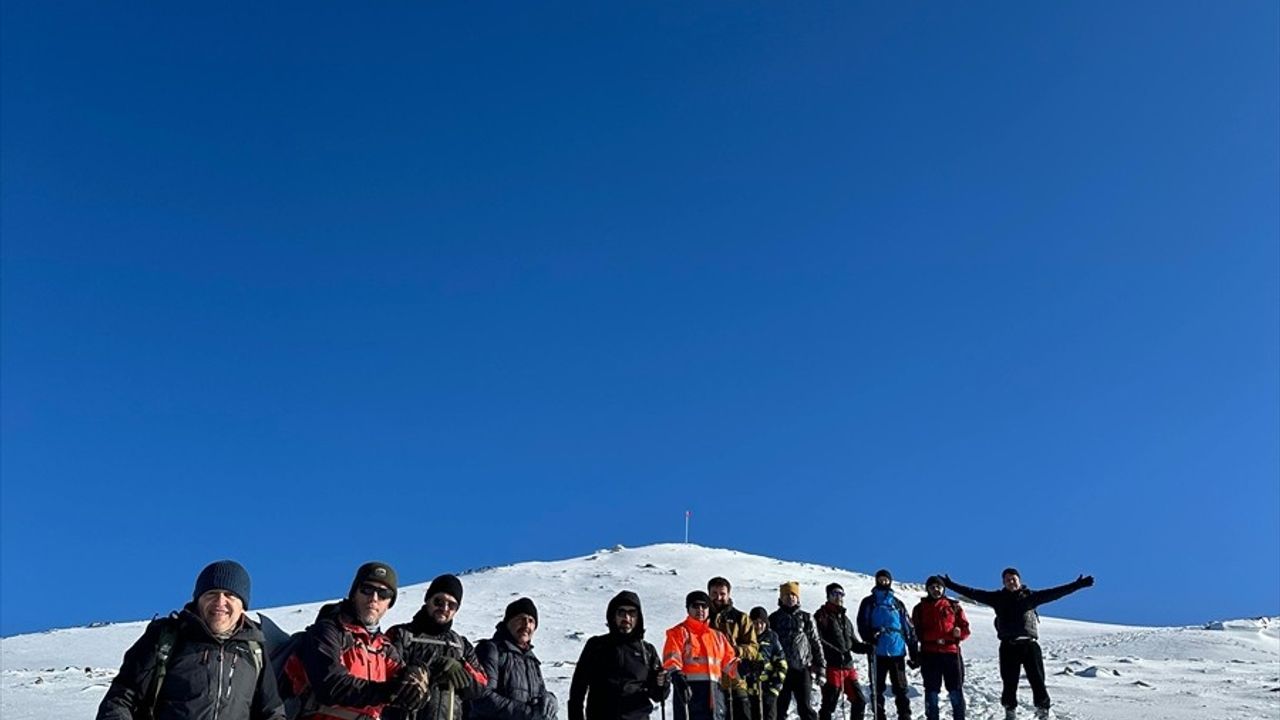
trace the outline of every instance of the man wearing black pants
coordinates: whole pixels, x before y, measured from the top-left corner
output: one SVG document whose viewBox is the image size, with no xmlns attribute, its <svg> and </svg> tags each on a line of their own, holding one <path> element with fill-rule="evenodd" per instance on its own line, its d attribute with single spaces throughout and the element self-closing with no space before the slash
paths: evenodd
<svg viewBox="0 0 1280 720">
<path fill-rule="evenodd" d="M 778 698 L 777 720 L 785 720 L 792 696 L 795 698 L 798 714 L 801 720 L 816 720 L 816 714 L 811 702 L 812 675 L 821 676 L 825 670 L 820 640 L 811 616 L 800 608 L 799 583 L 792 581 L 780 586 L 779 609 L 769 616 L 769 625 L 777 635 L 787 657 L 787 671 L 782 690 Z"/>
<path fill-rule="evenodd" d="M 1045 686 L 1045 674 L 1042 655 L 1038 640 L 1038 618 L 1037 607 L 1094 584 L 1092 576 L 1081 575 L 1073 582 L 1040 591 L 1033 591 L 1023 585 L 1017 568 L 1005 568 L 1002 574 L 1003 589 L 995 591 L 979 590 L 953 582 L 947 575 L 941 576 L 945 586 L 959 594 L 991 607 L 995 610 L 997 635 L 1000 641 L 999 660 L 1003 687 L 1001 701 L 1006 710 L 1006 719 L 1015 717 L 1017 701 L 1017 686 L 1020 675 L 1024 668 L 1033 693 L 1033 700 L 1038 716 L 1047 717 L 1051 701 Z"/>
</svg>

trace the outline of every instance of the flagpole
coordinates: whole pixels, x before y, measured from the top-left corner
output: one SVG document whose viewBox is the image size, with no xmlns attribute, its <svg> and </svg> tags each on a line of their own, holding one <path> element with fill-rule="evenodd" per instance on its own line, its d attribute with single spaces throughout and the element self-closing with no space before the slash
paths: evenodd
<svg viewBox="0 0 1280 720">
<path fill-rule="evenodd" d="M 686 510 L 685 517 L 685 536 L 684 540 L 685 544 L 689 544 L 689 527 L 690 521 L 691 511 Z"/>
</svg>

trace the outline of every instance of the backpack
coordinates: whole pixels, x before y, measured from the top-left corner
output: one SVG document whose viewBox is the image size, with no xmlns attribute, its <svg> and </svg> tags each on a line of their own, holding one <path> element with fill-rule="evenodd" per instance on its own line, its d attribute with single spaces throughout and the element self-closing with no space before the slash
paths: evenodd
<svg viewBox="0 0 1280 720">
<path fill-rule="evenodd" d="M 309 687 L 299 691 L 285 671 L 286 663 L 296 650 L 305 630 L 289 635 L 268 617 L 259 612 L 260 624 L 267 642 L 268 656 L 275 675 L 277 687 L 284 706 L 286 718 L 293 720 L 299 716 L 309 693 Z"/>
<path fill-rule="evenodd" d="M 146 695 L 145 714 L 146 718 L 154 718 L 162 686 L 175 648 L 179 641 L 178 614 L 174 613 L 167 617 L 153 621 L 160 624 L 153 658 L 151 678 Z M 264 665 L 263 649 L 262 644 L 255 640 L 244 641 L 249 645 L 255 672 L 255 679 L 262 672 Z"/>
<path fill-rule="evenodd" d="M 878 636 L 875 642 L 877 655 L 893 657 L 905 654 L 906 648 L 905 630 L 897 598 L 890 592 L 873 592 L 871 606 L 868 617 L 869 624 L 876 631 Z"/>
</svg>

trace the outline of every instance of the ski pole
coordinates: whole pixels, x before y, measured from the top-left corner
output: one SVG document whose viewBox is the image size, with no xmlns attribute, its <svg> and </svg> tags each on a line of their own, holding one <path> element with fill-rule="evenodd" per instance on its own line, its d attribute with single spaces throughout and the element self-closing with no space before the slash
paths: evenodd
<svg viewBox="0 0 1280 720">
<path fill-rule="evenodd" d="M 454 720 L 454 712 L 455 694 L 452 688 L 449 688 L 448 705 L 448 720 Z"/>
</svg>

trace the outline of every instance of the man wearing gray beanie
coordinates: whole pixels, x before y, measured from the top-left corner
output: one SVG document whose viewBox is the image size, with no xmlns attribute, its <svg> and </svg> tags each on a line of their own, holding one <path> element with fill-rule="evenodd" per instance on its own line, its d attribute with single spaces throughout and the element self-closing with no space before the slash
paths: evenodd
<svg viewBox="0 0 1280 720">
<path fill-rule="evenodd" d="M 263 653 L 263 634 L 258 624 L 245 615 L 250 599 L 250 578 L 244 567 L 233 560 L 220 560 L 205 567 L 196 578 L 191 601 L 181 611 L 151 622 L 140 639 L 126 652 L 122 664 L 98 710 L 97 720 L 130 720 L 145 718 L 164 720 L 214 716 L 228 720 L 285 720 L 285 711 L 276 686 L 275 675 Z M 222 694 L 200 693 L 192 697 L 184 689 L 195 687 L 224 687 Z M 216 662 L 203 660 L 216 657 Z M 232 672 L 239 665 L 241 672 Z"/>
</svg>

